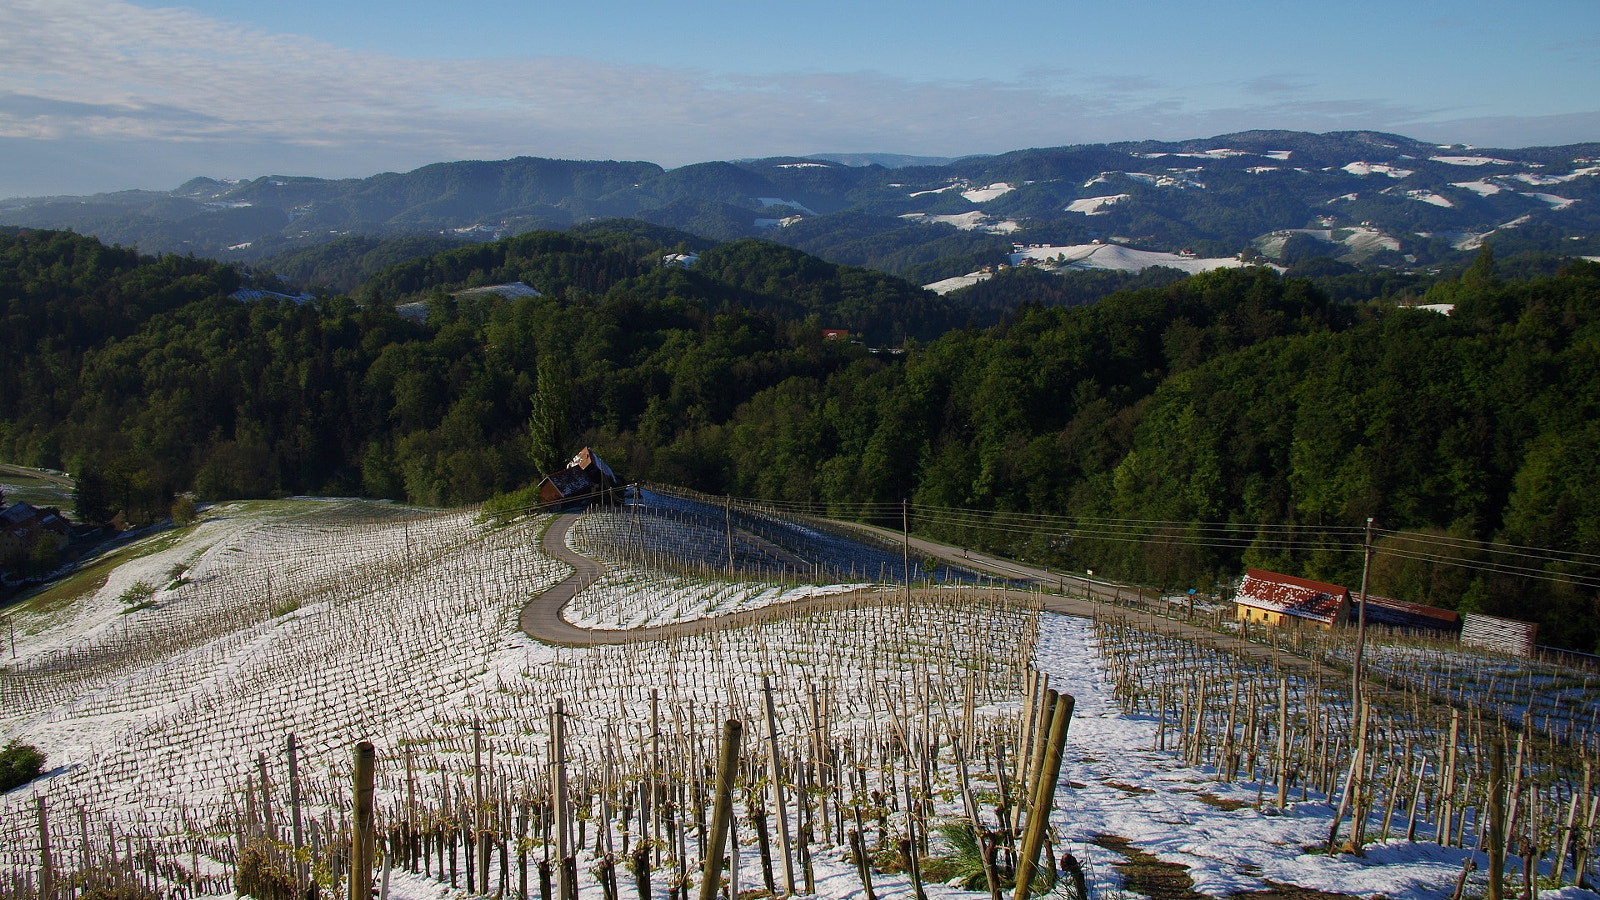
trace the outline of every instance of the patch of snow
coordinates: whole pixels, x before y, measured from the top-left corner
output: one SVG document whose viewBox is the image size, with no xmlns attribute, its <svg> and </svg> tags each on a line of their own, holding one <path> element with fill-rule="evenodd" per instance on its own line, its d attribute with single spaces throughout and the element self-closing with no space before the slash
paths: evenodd
<svg viewBox="0 0 1600 900">
<path fill-rule="evenodd" d="M 1354 201 L 1359 198 L 1357 193 L 1349 193 L 1336 197 L 1332 198 L 1326 202 L 1329 204 L 1340 201 Z"/>
<path fill-rule="evenodd" d="M 1204 188 L 1204 183 L 1182 176 L 1200 171 L 1200 169 L 1189 169 L 1187 170 L 1177 170 L 1171 174 L 1162 174 L 1138 173 L 1132 172 L 1120 173 L 1134 181 L 1159 187 L 1191 187 Z"/>
<path fill-rule="evenodd" d="M 1510 177 L 1527 184 L 1535 186 L 1548 186 L 1563 183 L 1563 178 L 1559 176 L 1555 176 L 1537 173 L 1518 173 Z"/>
<path fill-rule="evenodd" d="M 1414 174 L 1413 171 L 1386 164 L 1358 161 L 1350 163 L 1343 167 L 1343 170 L 1353 175 L 1364 176 L 1380 174 L 1396 179 L 1402 179 Z"/>
<path fill-rule="evenodd" d="M 1242 780 L 1226 783 L 1214 768 L 1185 766 L 1172 751 L 1156 751 L 1158 724 L 1151 716 L 1121 712 L 1103 670 L 1105 652 L 1086 620 L 1042 615 L 1034 665 L 1076 700 L 1060 780 L 1071 789 L 1058 789 L 1052 818 L 1064 843 L 1095 872 L 1107 871 L 1124 858 L 1093 843 L 1099 835 L 1116 835 L 1163 861 L 1185 866 L 1198 896 L 1223 897 L 1247 894 L 1270 882 L 1347 895 L 1416 899 L 1440 896 L 1439 885 L 1452 885 L 1468 852 L 1397 839 L 1368 845 L 1365 857 L 1308 850 L 1324 843 L 1335 811 L 1326 798 L 1315 796 L 1278 810 L 1257 809 L 1258 783 Z M 1232 811 L 1203 802 L 1200 793 L 1236 802 Z"/>
<path fill-rule="evenodd" d="M 962 185 L 958 184 L 952 184 L 941 188 L 914 192 L 908 195 L 912 198 L 943 193 L 951 191 L 961 191 Z"/>
<path fill-rule="evenodd" d="M 1453 208 L 1453 203 L 1445 197 L 1427 190 L 1411 190 L 1404 193 L 1409 198 L 1445 208 Z"/>
<path fill-rule="evenodd" d="M 545 296 L 522 282 L 510 282 L 503 285 L 490 285 L 480 288 L 469 288 L 457 291 L 450 296 L 463 299 L 481 296 L 499 295 L 507 299 L 521 299 L 527 296 Z"/>
<path fill-rule="evenodd" d="M 1130 195 L 1124 193 L 1113 195 L 1079 199 L 1071 202 L 1064 211 L 1081 213 L 1085 215 L 1095 215 L 1104 214 L 1104 208 L 1129 199 Z"/>
<path fill-rule="evenodd" d="M 1290 150 L 1279 150 L 1275 151 L 1268 151 L 1261 155 L 1265 157 L 1281 161 L 1288 161 L 1292 153 Z"/>
<path fill-rule="evenodd" d="M 1181 153 L 1176 155 L 1183 157 L 1213 159 L 1223 159 L 1249 155 L 1253 155 L 1246 152 L 1225 148 L 1219 148 L 1199 152 Z"/>
<path fill-rule="evenodd" d="M 1488 180 L 1484 179 L 1480 181 L 1456 183 L 1452 183 L 1451 186 L 1473 192 L 1485 197 L 1494 195 L 1504 190 L 1501 186 Z"/>
<path fill-rule="evenodd" d="M 1012 265 L 1019 265 L 1025 259 L 1052 262 L 1064 268 L 1099 269 L 1137 272 L 1155 266 L 1175 268 L 1191 274 L 1222 268 L 1242 267 L 1244 263 L 1237 258 L 1198 258 L 1193 256 L 1156 251 L 1140 250 L 1116 244 L 1089 244 L 1081 245 L 1031 247 L 1010 255 Z"/>
<path fill-rule="evenodd" d="M 1281 171 L 1281 168 L 1276 166 L 1254 166 L 1246 168 L 1246 171 L 1251 174 L 1263 174 L 1269 172 Z"/>
<path fill-rule="evenodd" d="M 1540 200 L 1550 205 L 1552 209 L 1558 210 L 1567 208 L 1580 201 L 1574 199 L 1564 198 L 1556 195 L 1544 193 L 1529 193 L 1523 195 Z"/>
<path fill-rule="evenodd" d="M 967 213 L 943 215 L 931 215 L 924 213 L 909 213 L 900 215 L 899 218 L 915 222 L 946 224 L 967 231 L 982 231 L 987 233 L 1008 234 L 1020 229 L 1020 223 L 1012 220 L 996 221 L 989 216 L 979 211 L 972 211 Z"/>
<path fill-rule="evenodd" d="M 816 213 L 797 201 L 776 198 L 756 197 L 755 201 L 765 207 L 778 206 L 786 206 L 800 211 L 809 215 L 817 215 Z"/>
<path fill-rule="evenodd" d="M 813 162 L 804 162 L 802 163 L 795 163 L 779 164 L 776 168 L 785 169 L 822 168 L 830 168 L 828 164 Z"/>
<path fill-rule="evenodd" d="M 1486 165 L 1515 165 L 1514 161 L 1482 156 L 1431 156 L 1430 161 L 1459 166 L 1469 166 L 1474 167 Z"/>
<path fill-rule="evenodd" d="M 922 286 L 926 289 L 942 295 L 963 288 L 986 281 L 993 277 L 992 273 L 984 272 L 975 272 L 964 275 L 952 277 Z"/>
<path fill-rule="evenodd" d="M 986 202 L 997 198 L 1015 189 L 1013 185 L 1006 183 L 995 183 L 983 188 L 962 191 L 961 195 L 970 202 L 977 204 Z"/>
</svg>

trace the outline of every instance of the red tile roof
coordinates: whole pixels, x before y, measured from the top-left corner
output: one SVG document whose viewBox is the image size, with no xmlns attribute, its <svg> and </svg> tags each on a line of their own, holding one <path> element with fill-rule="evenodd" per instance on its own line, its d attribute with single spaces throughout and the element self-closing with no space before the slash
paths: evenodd
<svg viewBox="0 0 1600 900">
<path fill-rule="evenodd" d="M 1336 622 L 1349 595 L 1349 590 L 1341 586 L 1255 569 L 1248 569 L 1235 598 L 1239 604 L 1282 614 L 1328 623 Z"/>
</svg>

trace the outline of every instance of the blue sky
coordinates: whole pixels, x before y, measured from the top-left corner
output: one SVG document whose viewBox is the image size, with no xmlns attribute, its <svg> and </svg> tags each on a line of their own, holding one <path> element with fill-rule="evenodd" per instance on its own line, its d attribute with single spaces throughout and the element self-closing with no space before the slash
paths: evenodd
<svg viewBox="0 0 1600 900">
<path fill-rule="evenodd" d="M 195 0 L 177 5 L 121 0 L 0 0 L 0 196 L 172 187 L 195 175 L 238 178 L 270 174 L 361 176 L 453 159 L 535 156 L 648 160 L 669 166 L 713 159 L 833 152 L 887 152 L 947 156 L 1114 140 L 1197 138 L 1252 128 L 1384 130 L 1441 142 L 1510 147 L 1600 140 L 1600 7 L 1591 0 L 1525 0 L 1520 4 L 1387 2 L 1296 3 L 1032 0 L 1004 2 L 707 2 L 673 5 L 601 0 L 582 2 L 259 0 Z"/>
</svg>

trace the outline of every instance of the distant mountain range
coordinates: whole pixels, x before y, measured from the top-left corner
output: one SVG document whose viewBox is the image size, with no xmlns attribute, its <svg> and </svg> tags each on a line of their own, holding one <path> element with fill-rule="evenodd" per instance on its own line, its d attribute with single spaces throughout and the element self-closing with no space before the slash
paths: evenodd
<svg viewBox="0 0 1600 900">
<path fill-rule="evenodd" d="M 1492 240 L 1498 251 L 1536 250 L 1567 255 L 1600 255 L 1600 143 L 1521 149 L 1485 149 L 1431 144 L 1384 133 L 1252 131 L 1190 141 L 1081 145 L 948 160 L 872 153 L 700 163 L 669 170 L 648 162 L 585 162 L 531 158 L 434 164 L 409 172 L 339 180 L 274 175 L 236 183 L 197 177 L 174 190 L 0 200 L 0 225 L 67 229 L 151 251 L 252 262 L 350 237 L 431 236 L 476 241 L 612 218 L 637 219 L 717 240 L 759 236 L 841 263 L 874 267 L 926 283 L 1004 262 L 1015 249 L 1115 243 L 1139 250 L 1290 261 L 1318 255 L 1388 267 L 1422 267 L 1448 263 Z"/>
</svg>

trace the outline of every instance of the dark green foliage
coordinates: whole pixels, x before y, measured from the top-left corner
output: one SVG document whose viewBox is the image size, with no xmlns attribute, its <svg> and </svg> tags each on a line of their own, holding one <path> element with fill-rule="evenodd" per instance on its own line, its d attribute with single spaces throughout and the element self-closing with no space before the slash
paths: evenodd
<svg viewBox="0 0 1600 900">
<path fill-rule="evenodd" d="M 1386 530 L 1460 539 L 1466 564 L 1489 560 L 1488 542 L 1600 554 L 1600 277 L 1600 265 L 1576 261 L 1555 274 L 1488 254 L 1428 287 L 1328 268 L 1318 280 L 1456 306 L 1451 317 L 1377 301 L 1334 303 L 1312 282 L 1259 268 L 1220 270 L 1199 276 L 1007 273 L 982 292 L 941 298 L 879 272 L 834 266 L 790 248 L 749 240 L 704 249 L 697 267 L 661 266 L 663 252 L 695 248 L 675 233 L 617 222 L 578 235 L 535 233 L 399 264 L 363 287 L 364 306 L 338 296 L 313 304 L 229 300 L 232 269 L 192 260 L 142 257 L 71 235 L 0 235 L 6 321 L 32 338 L 0 375 L 18 388 L 0 395 L 0 459 L 65 468 L 79 476 L 78 508 L 85 521 L 165 519 L 176 494 L 193 489 L 202 500 L 304 493 L 368 494 L 442 506 L 517 494 L 550 462 L 591 443 L 628 479 L 657 480 L 713 492 L 818 504 L 841 516 L 909 497 L 924 514 L 915 527 L 960 544 L 1171 588 L 1206 587 L 1253 565 L 1354 584 L 1360 555 L 1322 550 L 1330 529 L 1358 526 L 1370 514 Z M 1544 640 L 1590 650 L 1600 638 L 1594 590 L 1473 570 L 1463 579 L 1438 567 L 1379 567 L 1373 590 L 1395 597 L 1540 619 Z M 1151 523 L 1120 535 L 1039 532 L 1036 514 Z M 460 287 L 515 280 L 537 287 L 540 298 L 451 297 Z M 1203 525 L 1224 522 L 1272 525 L 1248 546 L 1209 540 Z M 392 302 L 428 301 L 426 326 L 399 317 Z M 936 514 L 953 506 L 990 515 L 984 528 Z M 984 328 L 974 296 L 1006 315 Z M 840 326 L 862 343 L 821 336 Z"/>
<path fill-rule="evenodd" d="M 0 750 L 0 793 L 30 782 L 38 776 L 44 768 L 45 756 L 32 746 L 14 740 Z"/>
<path fill-rule="evenodd" d="M 326 244 L 283 251 L 260 260 L 258 266 L 313 293 L 351 292 L 376 273 L 409 260 L 430 256 L 461 245 L 463 240 L 438 236 L 410 236 L 385 239 L 376 237 L 346 236 Z"/>
</svg>

